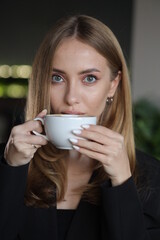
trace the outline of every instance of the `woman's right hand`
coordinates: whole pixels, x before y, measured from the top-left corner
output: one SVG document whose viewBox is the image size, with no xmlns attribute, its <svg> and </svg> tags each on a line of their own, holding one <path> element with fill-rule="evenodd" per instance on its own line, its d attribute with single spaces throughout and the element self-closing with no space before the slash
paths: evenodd
<svg viewBox="0 0 160 240">
<path fill-rule="evenodd" d="M 28 163 L 33 157 L 38 148 L 42 146 L 47 144 L 47 140 L 41 136 L 36 136 L 32 134 L 32 131 L 35 130 L 40 133 L 43 131 L 42 124 L 40 121 L 30 120 L 32 121 L 28 121 L 23 124 L 14 127 L 12 130 L 4 152 L 4 157 L 8 164 L 12 166 L 20 166 Z M 40 113 L 39 113 L 37 117 L 41 117 L 42 118 L 47 114 L 47 110 L 44 110 Z"/>
</svg>

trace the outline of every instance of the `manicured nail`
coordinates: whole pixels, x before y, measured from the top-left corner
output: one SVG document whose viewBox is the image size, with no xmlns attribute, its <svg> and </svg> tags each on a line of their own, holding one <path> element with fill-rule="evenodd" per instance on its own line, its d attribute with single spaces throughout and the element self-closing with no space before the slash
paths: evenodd
<svg viewBox="0 0 160 240">
<path fill-rule="evenodd" d="M 87 124 L 83 124 L 82 127 L 82 128 L 87 129 L 91 126 Z"/>
<path fill-rule="evenodd" d="M 80 130 L 73 130 L 72 132 L 75 134 L 81 134 L 82 131 Z"/>
<path fill-rule="evenodd" d="M 73 138 L 69 138 L 70 142 L 75 143 L 79 142 L 78 141 L 77 139 Z"/>
<path fill-rule="evenodd" d="M 77 150 L 81 149 L 77 146 L 73 146 L 75 145 L 71 146 L 76 150 Z"/>
<path fill-rule="evenodd" d="M 47 113 L 47 109 L 43 109 L 42 112 L 43 113 Z"/>
</svg>

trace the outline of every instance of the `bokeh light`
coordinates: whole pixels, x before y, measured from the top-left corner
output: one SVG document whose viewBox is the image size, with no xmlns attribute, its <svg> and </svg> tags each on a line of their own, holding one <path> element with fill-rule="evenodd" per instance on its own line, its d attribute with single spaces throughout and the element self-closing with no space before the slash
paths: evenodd
<svg viewBox="0 0 160 240">
<path fill-rule="evenodd" d="M 29 65 L 14 65 L 10 66 L 6 65 L 1 65 L 0 68 L 0 78 L 10 78 L 8 77 L 17 78 L 21 78 L 26 79 L 30 78 L 31 73 L 32 69 L 33 68 Z"/>
<path fill-rule="evenodd" d="M 6 64 L 0 66 L 0 77 L 1 81 L 0 82 L 0 97 L 5 98 L 7 97 L 12 98 L 26 98 L 27 94 L 28 86 L 28 81 L 26 82 L 27 79 L 29 79 L 32 71 L 32 67 L 29 65 L 14 65 L 10 66 Z M 24 82 L 23 82 L 19 79 L 24 79 Z M 9 78 L 8 79 L 8 80 L 5 79 Z"/>
<path fill-rule="evenodd" d="M 31 66 L 27 65 L 21 65 L 23 66 L 18 66 L 17 70 L 17 74 L 19 78 L 25 78 L 25 79 L 29 78 L 32 70 Z"/>
<path fill-rule="evenodd" d="M 10 66 L 6 65 L 2 65 L 1 67 L 0 65 L 0 77 L 3 78 L 9 78 L 11 75 L 11 70 Z"/>
<path fill-rule="evenodd" d="M 14 78 L 18 78 L 17 69 L 18 69 L 18 65 L 12 65 L 11 68 L 11 77 Z"/>
<path fill-rule="evenodd" d="M 22 98 L 26 97 L 26 90 L 25 86 L 24 86 L 17 84 L 10 84 L 7 88 L 7 96 L 13 98 Z"/>
<path fill-rule="evenodd" d="M 0 97 L 3 97 L 4 95 L 4 90 L 3 86 L 0 85 Z"/>
</svg>

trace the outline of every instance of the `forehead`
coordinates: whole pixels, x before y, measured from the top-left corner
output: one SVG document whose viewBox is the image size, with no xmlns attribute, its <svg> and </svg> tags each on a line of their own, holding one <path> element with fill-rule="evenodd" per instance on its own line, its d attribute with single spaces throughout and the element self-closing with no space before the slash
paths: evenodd
<svg viewBox="0 0 160 240">
<path fill-rule="evenodd" d="M 80 65 L 89 64 L 94 64 L 102 66 L 104 66 L 108 65 L 107 59 L 103 56 L 94 48 L 88 44 L 74 38 L 70 38 L 63 40 L 57 47 L 53 56 L 53 64 L 59 65 L 62 63 L 68 64 L 71 62 L 73 63 L 71 64 L 77 63 L 82 64 Z"/>
</svg>

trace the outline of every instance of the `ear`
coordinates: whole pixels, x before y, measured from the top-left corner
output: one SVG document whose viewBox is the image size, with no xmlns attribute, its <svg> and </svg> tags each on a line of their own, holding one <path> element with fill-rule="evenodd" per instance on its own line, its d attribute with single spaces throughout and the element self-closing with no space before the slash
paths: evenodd
<svg viewBox="0 0 160 240">
<path fill-rule="evenodd" d="M 113 97 L 115 93 L 120 81 L 121 81 L 121 74 L 122 76 L 121 71 L 118 71 L 118 73 L 116 77 L 115 76 L 115 80 L 114 78 L 111 82 L 110 88 L 108 93 L 108 97 Z"/>
</svg>

